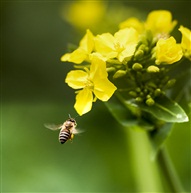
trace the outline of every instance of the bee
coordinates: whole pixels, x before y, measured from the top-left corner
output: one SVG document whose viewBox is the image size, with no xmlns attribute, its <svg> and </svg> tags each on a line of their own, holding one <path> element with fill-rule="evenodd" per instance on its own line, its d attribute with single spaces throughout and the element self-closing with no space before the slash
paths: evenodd
<svg viewBox="0 0 191 193">
<path fill-rule="evenodd" d="M 75 120 L 75 119 L 70 117 L 70 116 L 69 114 L 69 119 L 67 119 L 64 123 L 59 125 L 51 124 L 44 124 L 45 127 L 52 130 L 59 130 L 60 128 L 59 138 L 59 142 L 62 144 L 64 144 L 66 141 L 71 140 L 74 138 L 74 134 L 77 134 L 81 132 L 77 130 L 76 129 L 77 124 Z"/>
</svg>

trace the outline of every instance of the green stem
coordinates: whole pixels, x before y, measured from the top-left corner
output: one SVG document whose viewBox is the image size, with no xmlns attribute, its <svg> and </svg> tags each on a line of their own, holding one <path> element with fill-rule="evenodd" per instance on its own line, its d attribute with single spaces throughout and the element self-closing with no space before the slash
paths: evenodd
<svg viewBox="0 0 191 193">
<path fill-rule="evenodd" d="M 179 178 L 178 177 L 172 162 L 168 153 L 165 147 L 163 147 L 163 150 L 162 148 L 159 154 L 159 156 L 158 158 L 160 166 L 172 191 L 176 193 L 186 192 L 185 191 L 183 188 Z"/>
<path fill-rule="evenodd" d="M 151 151 L 150 141 L 149 140 L 146 132 L 142 131 L 137 131 L 136 128 L 132 129 L 133 128 L 125 128 L 127 135 L 127 141 L 129 149 L 129 155 L 128 159 L 130 159 L 132 172 L 135 183 L 135 188 L 136 192 L 164 192 L 162 191 L 162 187 L 156 162 L 152 161 L 151 161 L 150 157 Z"/>
</svg>

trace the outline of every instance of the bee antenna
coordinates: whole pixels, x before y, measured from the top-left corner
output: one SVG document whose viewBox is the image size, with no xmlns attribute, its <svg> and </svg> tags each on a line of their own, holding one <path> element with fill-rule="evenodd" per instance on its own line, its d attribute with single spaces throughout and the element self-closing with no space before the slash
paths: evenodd
<svg viewBox="0 0 191 193">
<path fill-rule="evenodd" d="M 68 114 L 69 118 L 72 118 L 70 114 Z M 80 116 L 78 115 L 76 115 L 75 119 Z"/>
<path fill-rule="evenodd" d="M 78 115 L 76 115 L 75 119 L 80 116 Z"/>
</svg>

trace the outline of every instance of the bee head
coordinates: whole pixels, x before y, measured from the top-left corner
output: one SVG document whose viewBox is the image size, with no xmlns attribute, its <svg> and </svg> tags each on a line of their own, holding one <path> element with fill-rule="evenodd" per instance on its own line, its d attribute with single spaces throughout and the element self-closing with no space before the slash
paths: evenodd
<svg viewBox="0 0 191 193">
<path fill-rule="evenodd" d="M 76 120 L 70 116 L 70 113 L 69 115 L 69 119 L 67 121 L 73 122 L 76 126 L 77 125 Z"/>
</svg>

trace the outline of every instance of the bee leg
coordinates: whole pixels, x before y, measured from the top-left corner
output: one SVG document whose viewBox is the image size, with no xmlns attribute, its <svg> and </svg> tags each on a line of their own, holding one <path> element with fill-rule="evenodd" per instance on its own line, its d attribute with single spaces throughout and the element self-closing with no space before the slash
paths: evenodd
<svg viewBox="0 0 191 193">
<path fill-rule="evenodd" d="M 74 136 L 74 134 L 71 134 L 71 135 L 70 139 L 73 140 Z"/>
</svg>

